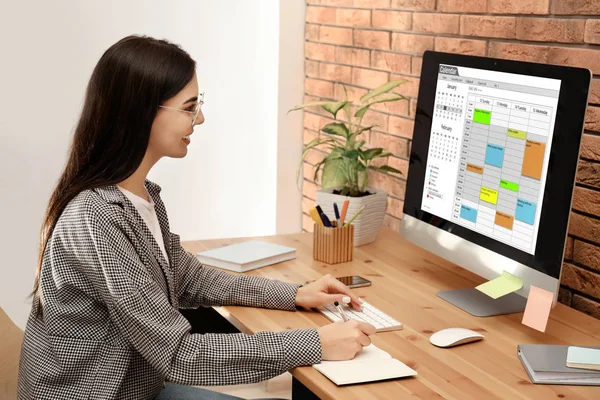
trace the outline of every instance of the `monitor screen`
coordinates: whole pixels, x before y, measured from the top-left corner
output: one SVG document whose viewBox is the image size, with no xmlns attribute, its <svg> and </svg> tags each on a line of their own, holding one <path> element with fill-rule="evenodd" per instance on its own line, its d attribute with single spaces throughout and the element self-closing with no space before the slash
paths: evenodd
<svg viewBox="0 0 600 400">
<path fill-rule="evenodd" d="M 560 275 L 591 76 L 588 69 L 426 51 L 423 57 L 403 214 L 427 227 L 440 229 L 465 241 L 557 279 Z"/>
<path fill-rule="evenodd" d="M 439 66 L 427 161 L 427 174 L 422 196 L 421 209 L 531 254 L 535 254 L 547 170 L 561 82 L 560 80 L 443 64 Z"/>
</svg>

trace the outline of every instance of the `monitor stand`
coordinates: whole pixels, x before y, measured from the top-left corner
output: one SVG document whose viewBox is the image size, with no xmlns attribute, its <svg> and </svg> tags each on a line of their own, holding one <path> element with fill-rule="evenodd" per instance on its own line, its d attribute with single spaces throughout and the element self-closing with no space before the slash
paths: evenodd
<svg viewBox="0 0 600 400">
<path fill-rule="evenodd" d="M 474 316 L 479 317 L 485 317 L 524 312 L 527 299 L 515 293 L 511 293 L 496 299 L 494 299 L 474 288 L 467 289 L 462 289 L 443 291 L 436 293 L 439 297 Z"/>
</svg>

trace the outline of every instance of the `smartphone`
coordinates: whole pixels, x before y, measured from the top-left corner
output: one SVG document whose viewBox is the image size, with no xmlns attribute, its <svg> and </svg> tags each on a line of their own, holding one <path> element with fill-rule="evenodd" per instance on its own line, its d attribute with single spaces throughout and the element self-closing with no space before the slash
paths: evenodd
<svg viewBox="0 0 600 400">
<path fill-rule="evenodd" d="M 359 287 L 370 286 L 372 282 L 360 276 L 354 275 L 353 276 L 349 276 L 339 277 L 336 278 L 347 286 L 351 288 L 355 288 Z"/>
</svg>

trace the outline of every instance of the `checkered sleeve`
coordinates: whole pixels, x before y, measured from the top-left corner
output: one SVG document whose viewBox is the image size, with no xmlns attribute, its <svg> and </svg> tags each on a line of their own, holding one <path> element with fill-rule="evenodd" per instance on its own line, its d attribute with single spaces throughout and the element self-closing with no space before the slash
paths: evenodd
<svg viewBox="0 0 600 400">
<path fill-rule="evenodd" d="M 321 348 L 318 334 L 315 329 L 290 330 L 277 333 L 265 332 L 253 335 L 239 334 L 191 334 L 189 322 L 169 303 L 167 295 L 153 279 L 135 251 L 133 245 L 118 224 L 102 216 L 100 210 L 87 223 L 87 240 L 94 245 L 94 251 L 85 252 L 86 265 L 96 265 L 98 270 L 94 272 L 87 272 L 93 277 L 107 307 L 111 319 L 124 339 L 148 362 L 168 380 L 186 385 L 220 385 L 258 382 L 278 375 L 291 368 L 321 362 Z M 202 279 L 221 279 L 220 275 L 208 272 L 201 276 Z M 269 290 L 269 285 L 254 283 L 257 288 Z M 270 305 L 268 298 L 260 298 L 261 304 Z M 244 284 L 233 281 L 229 281 L 233 284 Z M 226 290 L 223 284 L 220 290 Z"/>
<path fill-rule="evenodd" d="M 261 277 L 232 274 L 203 265 L 190 253 L 181 246 L 177 235 L 171 233 L 172 237 L 174 254 L 173 259 L 177 261 L 178 294 L 181 308 L 196 308 L 200 306 L 239 305 L 296 311 L 295 299 L 297 291 L 300 285 L 282 282 Z"/>
</svg>

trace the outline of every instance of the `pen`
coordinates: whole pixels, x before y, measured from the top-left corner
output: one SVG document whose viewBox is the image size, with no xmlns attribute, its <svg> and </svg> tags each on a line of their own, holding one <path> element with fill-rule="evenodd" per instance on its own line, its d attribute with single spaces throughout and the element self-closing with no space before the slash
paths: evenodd
<svg viewBox="0 0 600 400">
<path fill-rule="evenodd" d="M 342 207 L 342 211 L 340 220 L 341 226 L 340 224 L 340 228 L 344 223 L 348 208 L 349 204 L 349 200 L 345 200 Z"/>
<path fill-rule="evenodd" d="M 366 207 L 363 205 L 354 215 L 348 222 L 343 225 L 346 226 L 347 226 L 353 222 L 355 218 L 359 216 L 364 209 Z"/>
<path fill-rule="evenodd" d="M 325 221 L 322 217 L 323 214 L 324 216 L 324 213 L 322 209 L 319 205 L 315 205 L 317 206 L 315 207 L 319 216 L 321 219 L 323 223 L 324 226 L 325 225 Z"/>
<path fill-rule="evenodd" d="M 340 216 L 337 204 L 335 202 L 333 203 L 335 218 L 336 218 L 337 226 L 340 227 L 342 226 L 340 222 Z"/>
<path fill-rule="evenodd" d="M 328 227 L 332 227 L 331 223 L 329 219 L 326 215 L 327 214 L 321 213 L 321 218 L 323 222 L 324 226 Z"/>
<path fill-rule="evenodd" d="M 338 311 L 341 317 L 344 322 L 348 321 L 349 319 L 346 315 L 343 309 L 340 305 L 338 301 L 335 301 L 334 304 Z"/>
</svg>

